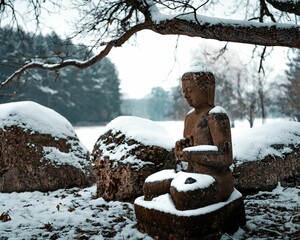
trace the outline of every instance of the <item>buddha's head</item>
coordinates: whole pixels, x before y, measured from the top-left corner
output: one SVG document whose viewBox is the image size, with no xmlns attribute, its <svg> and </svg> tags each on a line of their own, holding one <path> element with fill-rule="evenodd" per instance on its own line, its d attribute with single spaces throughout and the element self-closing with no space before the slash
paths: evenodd
<svg viewBox="0 0 300 240">
<path fill-rule="evenodd" d="M 214 106 L 215 86 L 215 80 L 214 76 L 211 72 L 207 71 L 201 71 L 196 71 L 195 72 L 189 71 L 183 74 L 182 79 L 181 77 L 182 83 L 182 87 L 184 95 L 187 101 L 190 106 L 196 108 L 200 108 L 204 106 Z"/>
</svg>

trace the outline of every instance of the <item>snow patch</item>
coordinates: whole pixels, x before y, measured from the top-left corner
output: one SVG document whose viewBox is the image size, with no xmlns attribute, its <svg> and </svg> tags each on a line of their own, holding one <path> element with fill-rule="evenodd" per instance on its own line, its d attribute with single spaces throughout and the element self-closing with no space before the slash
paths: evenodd
<svg viewBox="0 0 300 240">
<path fill-rule="evenodd" d="M 58 94 L 58 91 L 50 88 L 51 87 L 45 86 L 39 86 L 39 89 L 43 92 L 48 93 L 52 95 L 56 94 L 57 92 Z"/>
<path fill-rule="evenodd" d="M 170 150 L 174 147 L 174 142 L 166 130 L 166 129 L 159 125 L 153 121 L 146 119 L 137 117 L 129 116 L 120 116 L 111 121 L 106 127 L 106 131 L 112 130 L 113 133 L 120 131 L 128 137 L 140 142 L 145 145 L 152 146 L 158 146 Z"/>
<path fill-rule="evenodd" d="M 171 197 L 170 194 L 164 194 L 152 199 L 151 201 L 145 201 L 143 196 L 139 197 L 135 200 L 134 204 L 150 209 L 155 209 L 162 212 L 173 214 L 179 216 L 194 216 L 201 215 L 216 211 L 217 210 L 234 201 L 237 199 L 242 197 L 241 193 L 235 189 L 227 201 L 221 202 L 204 207 L 192 210 L 187 210 L 181 211 L 176 209 L 173 202 Z"/>
<path fill-rule="evenodd" d="M 49 134 L 54 137 L 64 138 L 71 137 L 76 137 L 74 129 L 69 121 L 65 118 L 53 110 L 31 101 L 23 101 L 19 102 L 15 102 L 11 103 L 0 104 L 0 128 L 9 127 L 14 125 L 27 130 L 38 132 L 42 134 Z"/>
<path fill-rule="evenodd" d="M 76 152 L 72 151 L 67 153 L 66 152 L 62 152 L 58 149 L 54 147 L 43 147 L 43 151 L 45 154 L 41 161 L 44 159 L 49 161 L 52 163 L 51 164 L 59 166 L 60 165 L 70 165 L 81 170 L 81 171 L 85 172 L 85 171 L 84 167 L 88 166 L 86 161 L 83 161 L 84 159 L 85 158 L 81 159 L 76 156 Z"/>
<path fill-rule="evenodd" d="M 191 173 L 183 172 L 178 172 L 175 178 L 172 180 L 171 185 L 172 187 L 176 188 L 177 191 L 182 192 L 192 191 L 194 190 L 207 188 L 215 182 L 215 180 L 212 176 L 204 174 Z M 188 178 L 191 178 L 195 180 L 195 182 L 187 184 L 188 183 L 185 183 Z"/>
<path fill-rule="evenodd" d="M 152 182 L 161 181 L 169 179 L 174 179 L 176 176 L 177 175 L 174 169 L 168 169 L 166 170 L 162 170 L 151 175 L 146 178 L 145 182 L 149 183 Z"/>
<path fill-rule="evenodd" d="M 202 64 L 198 62 L 196 62 L 192 63 L 188 68 L 186 68 L 184 72 L 186 73 L 189 72 L 195 73 L 200 72 L 210 72 L 207 66 L 203 65 Z"/>
<path fill-rule="evenodd" d="M 195 145 L 197 146 L 188 147 L 183 149 L 184 152 L 190 152 L 190 153 L 194 152 L 198 153 L 196 152 L 218 152 L 218 147 L 214 145 Z"/>
<path fill-rule="evenodd" d="M 244 162 L 251 161 L 261 160 L 269 155 L 281 158 L 284 158 L 284 155 L 292 152 L 291 146 L 300 147 L 300 122 L 292 122 L 286 121 L 284 122 L 276 122 L 263 125 L 242 131 L 235 132 L 232 136 L 233 148 L 233 154 L 237 164 L 238 165 Z"/>
<path fill-rule="evenodd" d="M 226 110 L 223 108 L 219 106 L 216 106 L 210 110 L 209 113 L 209 114 L 213 114 L 222 113 L 227 114 Z"/>
</svg>

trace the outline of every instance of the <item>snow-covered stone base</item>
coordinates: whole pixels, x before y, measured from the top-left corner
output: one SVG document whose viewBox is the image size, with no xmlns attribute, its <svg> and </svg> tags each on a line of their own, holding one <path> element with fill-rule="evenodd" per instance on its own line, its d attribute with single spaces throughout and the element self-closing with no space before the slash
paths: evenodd
<svg viewBox="0 0 300 240">
<path fill-rule="evenodd" d="M 214 204 L 205 207 L 192 210 L 181 211 L 176 209 L 169 194 L 165 194 L 153 199 L 152 201 L 145 201 L 143 196 L 138 198 L 134 202 L 136 218 L 138 222 L 137 226 L 140 231 L 146 232 L 151 236 L 155 238 L 156 236 L 160 239 L 195 239 L 201 237 L 201 239 L 219 239 L 223 233 L 227 233 L 232 234 L 245 224 L 245 210 L 242 195 L 236 190 L 235 190 L 227 201 Z"/>
</svg>

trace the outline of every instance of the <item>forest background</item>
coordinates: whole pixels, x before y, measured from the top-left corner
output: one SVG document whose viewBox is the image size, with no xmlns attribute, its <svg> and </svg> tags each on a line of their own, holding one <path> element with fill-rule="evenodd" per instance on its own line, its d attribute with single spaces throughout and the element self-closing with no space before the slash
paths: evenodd
<svg viewBox="0 0 300 240">
<path fill-rule="evenodd" d="M 86 125 L 105 124 L 114 118 L 121 115 L 132 115 L 147 118 L 155 121 L 182 120 L 189 110 L 181 91 L 180 82 L 178 78 L 178 85 L 167 90 L 161 87 L 154 87 L 148 95 L 139 99 L 134 99 L 123 96 L 120 90 L 120 81 L 117 68 L 108 57 L 86 69 L 78 69 L 74 67 L 64 68 L 57 75 L 51 71 L 34 70 L 26 73 L 20 82 L 14 82 L 10 85 L 5 87 L 2 92 L 1 103 L 29 100 L 34 101 L 51 108 L 63 115 L 74 125 Z M 249 64 L 245 64 L 240 61 L 231 61 L 233 52 L 228 51 L 224 54 L 217 56 L 200 49 L 192 56 L 192 61 L 208 64 L 214 62 L 214 72 L 217 84 L 216 93 L 216 105 L 220 105 L 226 109 L 233 125 L 235 120 L 247 119 L 252 128 L 255 118 L 261 118 L 264 123 L 266 118 L 287 117 L 300 121 L 300 58 L 300 50 L 293 50 L 292 56 L 286 64 L 286 69 L 270 80 L 268 76 L 275 70 L 270 67 L 266 68 L 263 73 L 258 71 L 258 63 L 254 61 Z M 19 29 L 15 31 L 4 26 L 0 31 L 0 79 L 6 79 L 14 72 L 17 67 L 28 60 L 40 58 L 51 55 L 48 59 L 49 64 L 56 63 L 70 56 L 79 59 L 88 50 L 87 46 L 75 44 L 70 40 L 63 39 L 54 32 L 46 35 L 32 35 Z M 11 86 L 16 83 L 19 86 Z"/>
</svg>

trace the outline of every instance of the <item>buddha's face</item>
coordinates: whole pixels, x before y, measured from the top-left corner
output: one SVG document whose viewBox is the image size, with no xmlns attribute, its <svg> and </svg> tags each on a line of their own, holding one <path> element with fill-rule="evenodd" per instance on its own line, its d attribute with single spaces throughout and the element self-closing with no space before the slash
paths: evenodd
<svg viewBox="0 0 300 240">
<path fill-rule="evenodd" d="M 184 80 L 183 78 L 182 83 L 182 88 L 184 96 L 189 105 L 194 108 L 197 109 L 208 105 L 208 94 L 207 90 L 203 89 L 204 88 L 199 88 L 196 84 L 194 80 Z"/>
</svg>

